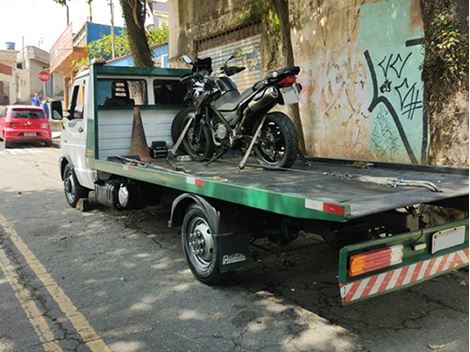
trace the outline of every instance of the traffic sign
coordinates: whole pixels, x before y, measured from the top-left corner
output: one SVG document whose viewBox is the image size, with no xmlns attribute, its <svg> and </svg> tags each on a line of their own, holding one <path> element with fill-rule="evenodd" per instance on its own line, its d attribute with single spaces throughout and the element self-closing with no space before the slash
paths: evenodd
<svg viewBox="0 0 470 352">
<path fill-rule="evenodd" d="M 43 82 L 47 82 L 49 80 L 50 76 L 49 71 L 45 70 L 41 70 L 40 72 L 39 70 L 38 76 L 39 80 L 41 80 Z"/>
</svg>

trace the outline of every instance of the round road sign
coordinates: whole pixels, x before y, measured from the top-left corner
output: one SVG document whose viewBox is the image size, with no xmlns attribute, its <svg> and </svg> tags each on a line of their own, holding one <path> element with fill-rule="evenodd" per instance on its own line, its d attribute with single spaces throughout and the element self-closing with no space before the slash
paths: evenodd
<svg viewBox="0 0 470 352">
<path fill-rule="evenodd" d="M 38 78 L 43 82 L 47 82 L 49 80 L 50 76 L 49 71 L 45 70 L 41 70 L 38 74 Z"/>
</svg>

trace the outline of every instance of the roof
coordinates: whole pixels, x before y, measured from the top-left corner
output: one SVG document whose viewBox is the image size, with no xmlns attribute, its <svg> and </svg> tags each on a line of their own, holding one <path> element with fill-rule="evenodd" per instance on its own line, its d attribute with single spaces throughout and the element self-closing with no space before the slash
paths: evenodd
<svg viewBox="0 0 470 352">
<path fill-rule="evenodd" d="M 41 109 L 43 108 L 32 105 L 9 105 L 6 107 L 11 108 L 28 109 L 32 109 L 43 110 Z"/>
<path fill-rule="evenodd" d="M 184 69 L 167 68 L 145 67 L 146 68 L 138 67 L 112 66 L 100 65 L 96 65 L 95 68 L 97 74 L 121 75 L 142 76 L 158 76 L 179 77 L 186 73 L 190 72 L 190 70 Z"/>
</svg>

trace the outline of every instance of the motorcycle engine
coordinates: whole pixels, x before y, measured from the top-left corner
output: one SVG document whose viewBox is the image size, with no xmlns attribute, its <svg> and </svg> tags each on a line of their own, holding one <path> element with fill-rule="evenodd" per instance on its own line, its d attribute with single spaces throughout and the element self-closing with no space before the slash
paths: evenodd
<svg viewBox="0 0 470 352">
<path fill-rule="evenodd" d="M 214 133 L 214 136 L 216 140 L 220 142 L 224 141 L 227 137 L 228 131 L 226 126 L 222 123 L 218 123 L 216 126 Z"/>
</svg>

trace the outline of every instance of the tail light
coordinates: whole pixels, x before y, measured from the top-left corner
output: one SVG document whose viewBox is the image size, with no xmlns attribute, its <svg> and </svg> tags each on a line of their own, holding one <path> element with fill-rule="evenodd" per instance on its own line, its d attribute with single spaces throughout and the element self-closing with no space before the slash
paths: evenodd
<svg viewBox="0 0 470 352">
<path fill-rule="evenodd" d="M 10 128 L 12 128 L 16 126 L 16 122 L 8 121 L 10 122 L 5 122 L 5 127 Z"/>
<path fill-rule="evenodd" d="M 45 123 L 41 123 L 41 129 L 48 129 L 49 125 L 49 123 L 47 122 L 43 122 Z"/>
<path fill-rule="evenodd" d="M 278 82 L 278 85 L 281 87 L 286 87 L 290 86 L 296 82 L 296 76 L 294 75 L 290 75 L 285 77 Z"/>
<path fill-rule="evenodd" d="M 369 272 L 375 271 L 383 268 L 401 263 L 403 259 L 403 245 L 397 245 L 375 250 L 351 256 L 349 262 L 349 276 L 357 276 Z"/>
</svg>

